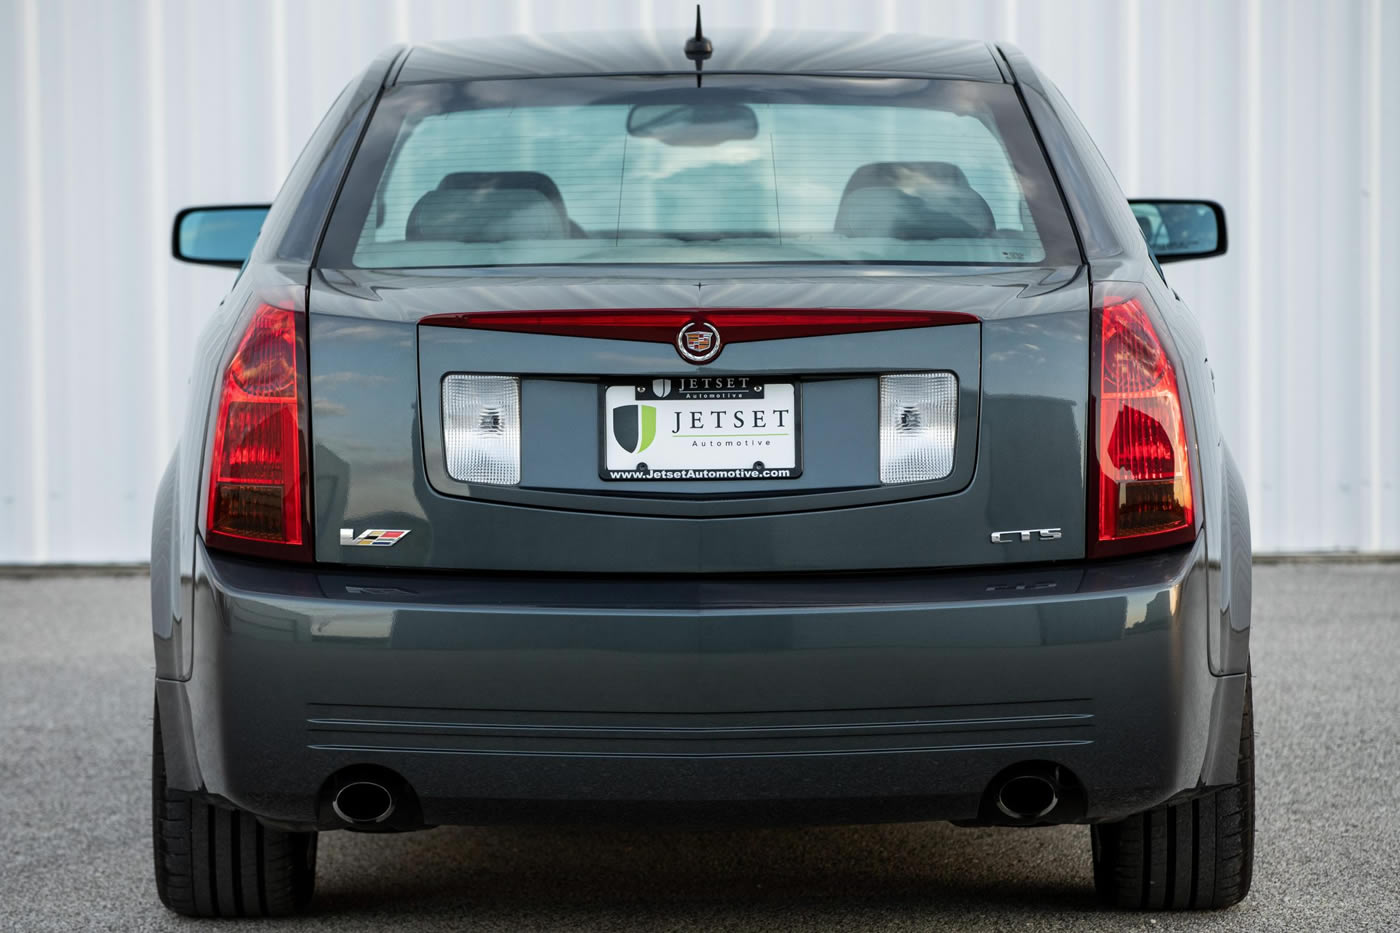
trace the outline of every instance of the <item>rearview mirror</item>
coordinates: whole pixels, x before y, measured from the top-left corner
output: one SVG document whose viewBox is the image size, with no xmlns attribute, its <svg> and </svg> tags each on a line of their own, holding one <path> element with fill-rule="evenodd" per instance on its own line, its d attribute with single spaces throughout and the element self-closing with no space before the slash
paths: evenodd
<svg viewBox="0 0 1400 933">
<path fill-rule="evenodd" d="M 630 136 L 655 139 L 667 145 L 680 146 L 712 146 L 729 141 L 754 139 L 758 133 L 758 120 L 754 111 L 745 104 L 706 103 L 702 104 L 643 104 L 634 106 L 628 114 L 627 131 Z"/>
<path fill-rule="evenodd" d="M 271 205 L 258 205 L 237 205 L 194 207 L 181 210 L 175 217 L 172 238 L 172 253 L 176 259 L 187 262 L 238 268 L 248 259 Z"/>
<path fill-rule="evenodd" d="M 1213 201 L 1167 199 L 1131 200 L 1130 205 L 1149 246 L 1159 263 L 1164 263 L 1222 255 L 1227 249 L 1226 221 L 1223 206 Z"/>
</svg>

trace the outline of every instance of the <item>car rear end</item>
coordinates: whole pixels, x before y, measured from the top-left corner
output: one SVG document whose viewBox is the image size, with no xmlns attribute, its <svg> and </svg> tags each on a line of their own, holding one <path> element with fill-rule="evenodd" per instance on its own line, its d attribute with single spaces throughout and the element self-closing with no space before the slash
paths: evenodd
<svg viewBox="0 0 1400 933">
<path fill-rule="evenodd" d="M 962 80 L 714 74 L 699 89 L 684 75 L 413 82 L 385 90 L 358 145 L 304 293 L 249 292 L 216 381 L 193 581 L 195 630 L 188 681 L 162 681 L 161 712 L 184 737 L 186 779 L 212 797 L 284 829 L 385 828 L 539 820 L 723 821 L 929 819 L 1014 824 L 1116 820 L 1229 778 L 1235 764 L 1217 754 L 1243 693 L 1208 665 L 1208 580 L 1189 393 L 1173 367 L 1171 337 L 1145 287 L 1090 282 L 1060 191 L 1013 85 Z"/>
</svg>

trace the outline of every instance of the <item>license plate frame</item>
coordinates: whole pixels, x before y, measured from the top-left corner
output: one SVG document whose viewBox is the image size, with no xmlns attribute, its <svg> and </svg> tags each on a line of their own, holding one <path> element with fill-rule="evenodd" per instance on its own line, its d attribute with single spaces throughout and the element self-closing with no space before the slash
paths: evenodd
<svg viewBox="0 0 1400 933">
<path fill-rule="evenodd" d="M 797 377 L 765 374 L 731 374 L 723 376 L 648 376 L 601 379 L 598 386 L 598 475 L 603 481 L 653 483 L 758 481 L 766 482 L 800 478 L 802 471 L 802 383 Z M 756 470 L 754 464 L 717 465 L 698 463 L 688 466 L 648 466 L 646 473 L 638 472 L 636 463 L 624 466 L 618 461 L 609 466 L 609 452 L 627 451 L 613 441 L 611 405 L 651 403 L 665 412 L 656 414 L 657 419 L 666 418 L 683 402 L 698 402 L 711 405 L 740 402 L 787 402 L 783 392 L 791 392 L 791 431 L 783 436 L 791 442 L 791 465 L 786 465 L 786 457 L 780 459 L 781 466 L 776 466 L 757 455 L 753 461 L 763 463 L 763 470 Z M 732 431 L 717 437 L 738 437 Z M 639 457 L 638 463 L 646 463 L 645 458 Z M 630 393 L 613 391 L 629 389 Z"/>
</svg>

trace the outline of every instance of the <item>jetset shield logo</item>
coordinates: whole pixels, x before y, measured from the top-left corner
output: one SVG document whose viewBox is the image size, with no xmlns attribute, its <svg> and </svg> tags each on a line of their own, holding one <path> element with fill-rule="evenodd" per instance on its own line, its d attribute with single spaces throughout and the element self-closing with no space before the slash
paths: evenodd
<svg viewBox="0 0 1400 933">
<path fill-rule="evenodd" d="M 640 453 L 648 448 L 655 439 L 657 410 L 655 406 L 642 404 L 616 406 L 612 411 L 612 421 L 613 435 L 619 445 L 631 454 Z"/>
</svg>

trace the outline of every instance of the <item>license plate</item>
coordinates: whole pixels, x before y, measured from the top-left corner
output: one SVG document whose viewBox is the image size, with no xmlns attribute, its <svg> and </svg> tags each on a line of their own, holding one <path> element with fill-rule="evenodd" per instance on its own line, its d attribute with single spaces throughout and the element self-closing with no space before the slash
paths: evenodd
<svg viewBox="0 0 1400 933">
<path fill-rule="evenodd" d="M 609 383 L 602 394 L 601 478 L 619 481 L 697 481 L 743 479 L 788 479 L 800 476 L 798 392 L 794 381 L 773 381 L 761 376 L 690 376 Z"/>
</svg>

